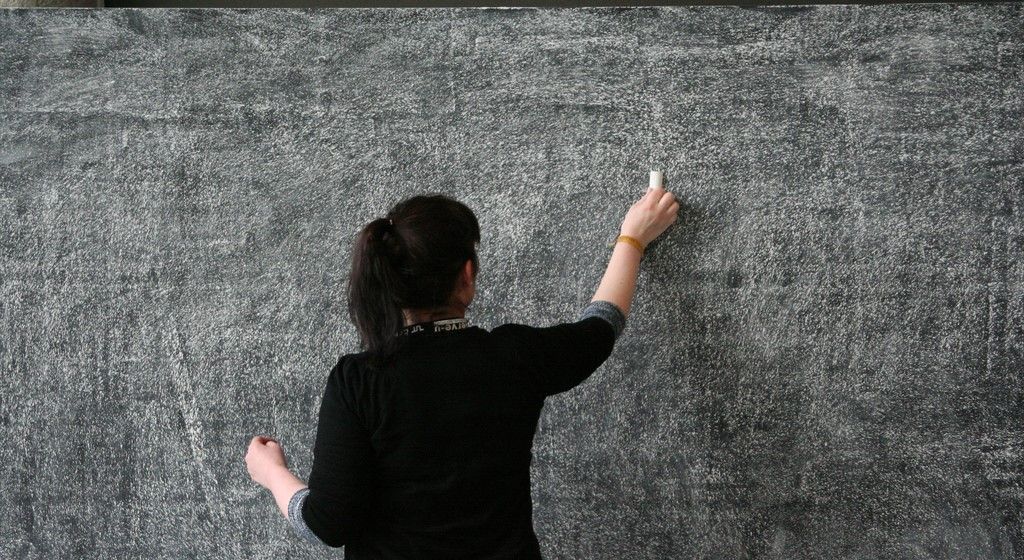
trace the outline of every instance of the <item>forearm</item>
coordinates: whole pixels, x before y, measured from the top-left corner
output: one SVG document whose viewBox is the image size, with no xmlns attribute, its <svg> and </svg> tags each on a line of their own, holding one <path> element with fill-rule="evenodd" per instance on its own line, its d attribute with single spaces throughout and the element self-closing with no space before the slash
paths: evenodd
<svg viewBox="0 0 1024 560">
<path fill-rule="evenodd" d="M 278 507 L 284 517 L 288 519 L 288 507 L 289 501 L 294 494 L 307 485 L 286 468 L 281 467 L 274 470 L 266 486 L 271 492 Z"/>
<path fill-rule="evenodd" d="M 603 300 L 608 301 L 618 306 L 624 314 L 628 315 L 635 290 L 641 255 L 640 251 L 628 243 L 618 242 L 614 247 L 606 271 L 594 296 L 591 301 Z"/>
</svg>

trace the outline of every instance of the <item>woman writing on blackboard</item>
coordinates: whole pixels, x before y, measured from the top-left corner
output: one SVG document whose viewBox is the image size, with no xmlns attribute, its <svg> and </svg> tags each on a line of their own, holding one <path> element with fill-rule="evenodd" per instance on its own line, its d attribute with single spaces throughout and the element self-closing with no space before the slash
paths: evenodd
<svg viewBox="0 0 1024 560">
<path fill-rule="evenodd" d="M 289 471 L 281 446 L 273 438 L 258 436 L 252 439 L 245 459 L 251 478 L 271 491 L 278 506 L 296 532 L 310 542 L 345 548 L 346 559 L 456 559 L 541 558 L 532 523 L 530 472 L 532 441 L 545 397 L 563 392 L 581 383 L 606 360 L 625 325 L 644 248 L 676 221 L 679 205 L 671 193 L 654 186 L 628 210 L 601 284 L 577 321 L 542 327 L 506 323 L 489 331 L 470 325 L 464 314 L 475 294 L 480 234 L 477 218 L 468 207 L 443 195 L 415 196 L 396 205 L 385 217 L 370 222 L 356 238 L 348 289 L 349 316 L 358 330 L 363 351 L 342 356 L 330 372 L 322 398 L 308 486 Z"/>
</svg>

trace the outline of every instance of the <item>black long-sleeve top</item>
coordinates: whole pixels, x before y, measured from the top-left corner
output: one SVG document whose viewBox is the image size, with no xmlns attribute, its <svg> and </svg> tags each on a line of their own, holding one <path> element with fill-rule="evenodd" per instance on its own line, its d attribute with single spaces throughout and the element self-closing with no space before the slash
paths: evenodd
<svg viewBox="0 0 1024 560">
<path fill-rule="evenodd" d="M 402 344 L 392 368 L 375 372 L 364 366 L 365 352 L 343 355 L 328 376 L 321 405 L 309 486 L 295 493 L 289 504 L 289 521 L 301 537 L 333 547 L 345 546 L 346 560 L 391 559 L 540 559 L 540 548 L 533 528 L 530 478 L 533 438 L 545 397 L 567 391 L 584 381 L 608 358 L 626 322 L 621 309 L 607 301 L 590 302 L 577 321 L 545 327 L 506 323 L 489 331 L 473 326 L 437 333 L 431 328 L 401 336 Z"/>
</svg>

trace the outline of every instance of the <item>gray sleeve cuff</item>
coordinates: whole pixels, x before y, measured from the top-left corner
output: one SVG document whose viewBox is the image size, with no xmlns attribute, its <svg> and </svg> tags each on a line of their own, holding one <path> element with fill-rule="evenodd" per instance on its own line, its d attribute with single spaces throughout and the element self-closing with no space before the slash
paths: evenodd
<svg viewBox="0 0 1024 560">
<path fill-rule="evenodd" d="M 612 325 L 616 340 L 625 328 L 626 318 L 624 313 L 617 305 L 605 300 L 593 301 L 584 308 L 580 317 L 580 321 L 592 316 L 600 317 Z"/>
<path fill-rule="evenodd" d="M 310 491 L 308 487 L 304 487 L 293 494 L 288 503 L 288 521 L 300 538 L 314 544 L 324 544 L 306 524 L 302 516 L 302 507 L 306 498 Z"/>
</svg>

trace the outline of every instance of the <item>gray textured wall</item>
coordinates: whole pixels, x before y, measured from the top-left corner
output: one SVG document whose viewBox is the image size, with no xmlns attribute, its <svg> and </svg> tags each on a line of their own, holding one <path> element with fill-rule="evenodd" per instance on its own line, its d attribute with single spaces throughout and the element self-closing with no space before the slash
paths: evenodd
<svg viewBox="0 0 1024 560">
<path fill-rule="evenodd" d="M 92 0 L 0 0 L 0 8 L 44 8 L 65 7 L 88 8 L 94 8 L 98 6 L 98 1 Z"/>
<path fill-rule="evenodd" d="M 449 193 L 477 210 L 484 232 L 479 292 L 469 318 L 486 329 L 508 321 L 541 325 L 573 319 L 594 293 L 622 217 L 657 167 L 684 205 L 679 222 L 647 253 L 627 329 L 609 361 L 583 386 L 548 401 L 535 445 L 535 524 L 547 558 L 1019 558 L 1024 552 L 1024 445 L 1022 95 L 1024 91 L 1024 9 L 1019 5 L 917 5 L 887 7 L 495 10 L 109 10 L 0 10 L 0 429 L 0 558 L 319 558 L 341 553 L 301 543 L 243 466 L 244 447 L 256 432 L 280 436 L 297 474 L 307 476 L 322 383 L 338 355 L 357 348 L 343 299 L 351 241 L 356 230 L 402 198 L 428 190 Z"/>
</svg>

